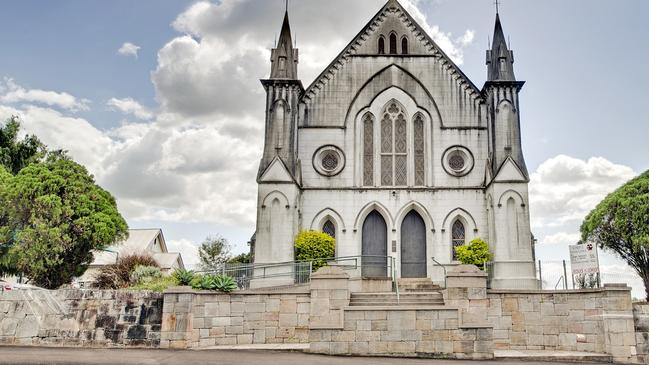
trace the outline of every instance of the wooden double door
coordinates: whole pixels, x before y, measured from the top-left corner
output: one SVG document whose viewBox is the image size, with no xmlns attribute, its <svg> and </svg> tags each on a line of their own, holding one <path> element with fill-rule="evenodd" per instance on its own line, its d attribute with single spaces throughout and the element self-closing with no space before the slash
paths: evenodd
<svg viewBox="0 0 649 365">
<path fill-rule="evenodd" d="M 362 230 L 362 277 L 388 277 L 388 244 L 387 225 L 382 215 L 376 211 L 372 211 L 365 219 Z M 422 278 L 427 276 L 426 263 L 426 232 L 425 223 L 420 215 L 414 210 L 406 215 L 401 226 L 401 278 Z"/>
</svg>

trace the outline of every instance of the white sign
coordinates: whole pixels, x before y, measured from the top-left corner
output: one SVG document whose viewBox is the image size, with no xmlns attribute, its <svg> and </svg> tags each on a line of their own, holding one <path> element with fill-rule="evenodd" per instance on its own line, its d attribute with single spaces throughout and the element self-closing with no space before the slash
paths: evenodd
<svg viewBox="0 0 649 365">
<path fill-rule="evenodd" d="M 599 267 L 597 249 L 596 245 L 589 243 L 579 244 L 569 246 L 570 254 L 571 267 L 573 275 L 590 274 L 599 272 Z"/>
</svg>

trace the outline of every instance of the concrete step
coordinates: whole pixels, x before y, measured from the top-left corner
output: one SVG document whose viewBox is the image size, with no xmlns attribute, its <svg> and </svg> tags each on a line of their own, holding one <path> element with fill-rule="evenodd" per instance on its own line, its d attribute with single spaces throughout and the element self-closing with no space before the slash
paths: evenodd
<svg viewBox="0 0 649 365">
<path fill-rule="evenodd" d="M 403 278 L 398 280 L 399 288 L 401 292 L 430 292 L 440 290 L 442 289 L 439 286 L 433 283 L 431 279 L 427 278 Z"/>
<path fill-rule="evenodd" d="M 398 301 L 397 298 L 396 293 L 354 293 L 351 295 L 350 306 L 391 306 L 402 305 L 417 306 L 444 305 L 443 295 L 439 292 L 419 292 L 417 293 L 401 293 Z"/>
</svg>

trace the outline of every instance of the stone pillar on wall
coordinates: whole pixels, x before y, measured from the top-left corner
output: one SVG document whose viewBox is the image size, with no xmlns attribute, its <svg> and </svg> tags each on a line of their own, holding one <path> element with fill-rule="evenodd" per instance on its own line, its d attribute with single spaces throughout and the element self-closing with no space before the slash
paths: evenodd
<svg viewBox="0 0 649 365">
<path fill-rule="evenodd" d="M 603 321 L 605 337 L 604 339 L 607 354 L 612 355 L 614 362 L 630 363 L 636 360 L 637 352 L 632 300 L 630 293 L 631 289 L 625 284 L 604 284 L 603 311 Z"/>
<path fill-rule="evenodd" d="M 350 296 L 349 283 L 349 275 L 339 268 L 334 266 L 327 266 L 320 269 L 311 276 L 310 292 L 311 290 L 309 329 L 343 329 L 343 308 L 349 305 Z"/>
<path fill-rule="evenodd" d="M 195 295 L 190 287 L 176 287 L 170 289 L 164 293 L 164 299 L 161 332 L 160 348 L 183 349 L 189 348 L 192 342 L 193 328 L 193 323 L 192 305 Z"/>
<path fill-rule="evenodd" d="M 487 318 L 488 301 L 487 296 L 487 274 L 473 265 L 459 265 L 447 273 L 446 279 L 445 304 L 459 309 L 461 314 L 460 319 L 460 324 L 483 325 L 488 323 Z"/>
</svg>

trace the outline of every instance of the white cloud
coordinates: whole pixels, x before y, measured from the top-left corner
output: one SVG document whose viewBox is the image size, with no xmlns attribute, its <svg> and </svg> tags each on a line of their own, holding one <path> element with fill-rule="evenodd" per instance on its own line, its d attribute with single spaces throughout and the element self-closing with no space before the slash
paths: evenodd
<svg viewBox="0 0 649 365">
<path fill-rule="evenodd" d="M 13 79 L 9 78 L 5 78 L 4 83 L 0 85 L 2 92 L 0 96 L 0 103 L 10 104 L 29 103 L 34 103 L 53 107 L 57 107 L 74 112 L 84 110 L 88 110 L 90 101 L 86 99 L 79 99 L 67 93 L 37 89 L 27 89 L 15 83 Z"/>
<path fill-rule="evenodd" d="M 580 235 L 577 233 L 573 233 L 560 232 L 550 235 L 544 236 L 542 241 L 539 241 L 539 244 L 546 245 L 573 245 L 577 243 L 580 239 Z"/>
<path fill-rule="evenodd" d="M 122 46 L 117 50 L 118 54 L 126 56 L 132 56 L 136 58 L 138 57 L 138 52 L 141 47 L 129 42 L 126 42 L 122 44 Z"/>
<path fill-rule="evenodd" d="M 182 256 L 183 262 L 187 268 L 191 269 L 197 267 L 200 262 L 198 251 L 198 246 L 192 242 L 188 240 L 184 239 L 174 240 L 167 241 L 167 247 L 170 252 L 180 252 Z"/>
<path fill-rule="evenodd" d="M 582 160 L 563 155 L 559 155 L 544 162 L 539 167 L 531 176 L 530 191 L 530 200 L 533 228 L 558 226 L 581 221 L 603 198 L 625 182 L 637 175 L 630 167 L 615 164 L 601 157 L 594 157 L 587 160 Z"/>
<path fill-rule="evenodd" d="M 125 114 L 129 114 L 134 115 L 137 119 L 148 120 L 154 118 L 154 113 L 147 108 L 142 105 L 138 102 L 131 98 L 125 98 L 121 99 L 115 98 L 111 98 L 107 103 L 112 109 L 117 110 Z"/>
</svg>

